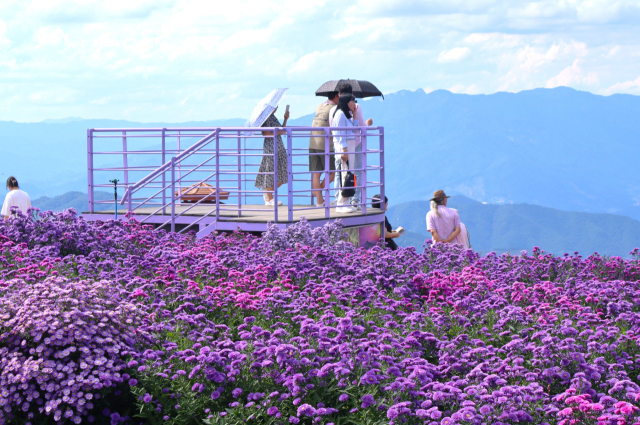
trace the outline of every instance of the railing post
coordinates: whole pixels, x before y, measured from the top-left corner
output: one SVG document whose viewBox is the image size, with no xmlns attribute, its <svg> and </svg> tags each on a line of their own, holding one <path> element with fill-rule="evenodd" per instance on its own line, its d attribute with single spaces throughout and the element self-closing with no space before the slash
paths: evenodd
<svg viewBox="0 0 640 425">
<path fill-rule="evenodd" d="M 291 222 L 293 221 L 293 176 L 292 169 L 293 165 L 292 163 L 293 159 L 292 154 L 292 140 L 291 129 L 287 127 L 287 158 L 288 190 L 288 221 Z"/>
<path fill-rule="evenodd" d="M 175 232 L 175 203 L 176 199 L 175 190 L 175 176 L 176 160 L 175 156 L 171 158 L 171 195 L 172 199 L 171 206 L 171 232 Z M 164 136 L 164 129 L 163 134 Z M 163 191 L 164 193 L 164 186 Z"/>
<path fill-rule="evenodd" d="M 278 221 L 278 201 L 277 197 L 278 181 L 278 177 L 277 173 L 278 169 L 278 154 L 277 156 L 278 150 L 278 128 L 274 128 L 274 167 L 273 174 L 274 172 L 273 191 L 274 215 L 274 222 L 277 223 Z"/>
<path fill-rule="evenodd" d="M 243 156 L 244 169 L 243 170 L 245 173 L 242 178 L 242 179 L 244 183 L 244 198 L 245 206 L 247 203 L 247 181 L 246 177 L 247 165 L 246 167 L 247 157 Z M 243 153 L 246 154 L 247 150 L 246 146 L 247 140 L 246 136 L 243 141 Z"/>
<path fill-rule="evenodd" d="M 166 180 L 165 171 L 162 174 L 162 203 L 163 207 L 162 214 L 164 215 L 166 214 L 166 210 L 164 206 L 166 205 Z M 165 145 L 165 138 L 166 128 L 162 128 L 162 135 L 161 146 L 162 150 L 161 157 L 161 164 L 166 164 Z"/>
<path fill-rule="evenodd" d="M 330 131 L 328 128 L 324 128 L 325 134 L 325 149 L 324 153 L 325 159 L 325 168 L 324 172 L 325 190 L 325 218 L 330 218 L 330 212 L 331 214 L 330 205 L 331 201 L 330 192 L 330 165 L 329 161 L 331 160 L 335 161 L 335 159 L 331 158 L 329 145 L 330 141 Z"/>
<path fill-rule="evenodd" d="M 216 216 L 216 222 L 219 221 L 220 215 L 220 208 L 219 210 L 220 202 L 219 198 L 220 196 L 220 177 L 219 164 L 220 160 L 219 149 L 219 143 L 220 137 L 219 139 L 220 128 L 216 128 L 215 140 L 216 158 Z"/>
<path fill-rule="evenodd" d="M 385 180 L 384 157 L 384 127 L 378 127 L 379 132 L 380 134 L 379 138 L 380 142 L 379 144 L 380 146 L 379 151 L 380 149 L 380 200 L 383 212 L 383 217 L 381 225 L 381 231 L 382 237 L 384 240 L 385 222 L 384 204 L 385 196 Z"/>
<path fill-rule="evenodd" d="M 367 156 L 367 139 L 366 135 L 367 131 L 362 129 L 360 126 L 361 138 L 361 154 L 362 156 L 361 160 L 362 170 L 361 174 L 362 178 L 361 199 L 362 205 L 362 213 L 365 214 L 367 213 L 367 162 L 366 160 Z"/>
<path fill-rule="evenodd" d="M 181 193 L 182 188 L 181 181 L 181 162 L 177 164 L 177 171 L 178 179 L 179 183 L 178 188 L 179 193 Z M 180 135 L 181 133 L 179 129 L 177 132 L 177 154 L 178 156 L 181 152 L 181 139 Z"/>
<path fill-rule="evenodd" d="M 242 204 L 241 200 L 242 192 L 242 168 L 241 163 L 242 154 L 241 145 L 241 131 L 237 131 L 238 137 L 237 142 L 238 162 L 237 166 L 238 176 L 237 180 L 238 192 L 237 197 L 238 213 L 238 217 L 242 216 L 241 215 Z"/>
<path fill-rule="evenodd" d="M 94 198 L 93 175 L 93 129 L 87 129 L 87 155 L 88 189 L 88 207 L 90 213 L 94 213 Z"/>
<path fill-rule="evenodd" d="M 124 172 L 123 181 L 125 189 L 125 193 L 128 188 L 128 182 L 129 184 L 128 175 L 128 165 L 127 142 L 126 131 L 122 131 L 122 135 L 123 157 L 123 164 Z M 129 206 L 129 210 L 127 211 L 130 211 L 130 205 L 127 206 Z"/>
</svg>

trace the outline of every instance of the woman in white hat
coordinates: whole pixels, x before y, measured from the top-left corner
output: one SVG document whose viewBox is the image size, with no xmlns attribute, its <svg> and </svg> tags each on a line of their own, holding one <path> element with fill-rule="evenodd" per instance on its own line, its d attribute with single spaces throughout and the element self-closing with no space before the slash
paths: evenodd
<svg viewBox="0 0 640 425">
<path fill-rule="evenodd" d="M 434 191 L 434 196 L 431 200 L 431 210 L 426 217 L 427 229 L 432 235 L 434 242 L 450 243 L 455 241 L 461 230 L 461 225 L 458 213 L 456 210 L 447 207 L 447 199 L 451 196 L 447 196 L 443 190 Z"/>
</svg>

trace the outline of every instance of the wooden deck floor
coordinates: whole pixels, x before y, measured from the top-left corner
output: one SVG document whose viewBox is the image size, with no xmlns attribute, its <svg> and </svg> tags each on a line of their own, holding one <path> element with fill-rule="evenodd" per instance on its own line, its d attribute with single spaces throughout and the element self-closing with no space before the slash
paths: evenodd
<svg viewBox="0 0 640 425">
<path fill-rule="evenodd" d="M 271 222 L 275 221 L 274 207 L 262 205 L 242 205 L 242 210 L 240 215 L 238 215 L 237 204 L 222 204 L 220 207 L 220 221 L 227 220 L 237 222 L 262 223 Z M 294 205 L 293 218 L 292 222 L 299 222 L 303 216 L 307 221 L 326 220 L 324 208 L 310 209 L 304 209 L 313 207 L 309 205 Z M 343 218 L 353 218 L 384 214 L 381 209 L 373 208 L 367 208 L 367 213 L 358 212 L 350 213 L 336 213 L 335 207 L 330 209 L 330 219 Z M 198 205 L 183 214 L 183 216 L 196 217 L 203 216 L 212 211 L 214 212 L 208 217 L 215 217 L 215 208 L 208 205 Z M 290 222 L 288 219 L 288 205 L 278 206 L 278 222 Z M 154 213 L 159 207 L 143 207 L 135 210 L 135 215 L 139 217 L 147 216 Z M 176 206 L 176 216 L 189 208 L 190 204 L 181 204 Z M 107 210 L 105 211 L 96 211 L 92 215 L 114 215 L 114 210 Z M 165 214 L 155 214 L 167 217 L 171 217 L 171 209 L 167 208 Z M 119 210 L 119 215 L 124 215 L 127 211 Z"/>
</svg>

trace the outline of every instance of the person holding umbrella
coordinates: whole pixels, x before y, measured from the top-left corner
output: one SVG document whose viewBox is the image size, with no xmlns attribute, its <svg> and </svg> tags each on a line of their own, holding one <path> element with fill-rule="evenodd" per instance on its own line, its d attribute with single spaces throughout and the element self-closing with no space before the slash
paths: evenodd
<svg viewBox="0 0 640 425">
<path fill-rule="evenodd" d="M 349 127 L 354 129 L 342 130 L 332 130 L 333 136 L 334 148 L 336 155 L 336 164 L 340 159 L 343 164 L 347 164 L 349 156 L 346 152 L 353 152 L 355 148 L 355 124 L 353 118 L 355 111 L 355 97 L 351 94 L 341 94 L 337 107 L 331 119 L 331 127 L 336 127 L 340 128 Z M 336 212 L 341 213 L 350 213 L 358 211 L 355 206 L 350 205 L 350 201 L 351 197 L 345 197 L 339 188 Z M 342 175 L 338 180 L 337 187 L 341 188 L 344 183 Z M 362 184 L 356 178 L 356 184 Z M 352 166 L 347 167 L 352 169 Z"/>
<path fill-rule="evenodd" d="M 340 96 L 344 94 L 351 94 L 357 98 L 363 98 L 377 96 L 383 96 L 379 89 L 368 81 L 360 80 L 343 79 L 325 82 L 316 92 L 317 96 L 327 95 L 333 91 L 337 90 Z M 362 170 L 362 153 L 361 135 L 356 135 L 355 140 L 354 149 L 349 149 L 349 152 L 356 152 L 348 155 L 349 166 L 356 178 L 356 181 L 361 182 Z M 365 121 L 363 112 L 361 106 L 355 103 L 353 122 L 356 126 L 365 127 L 374 125 L 371 118 Z M 361 188 L 356 188 L 356 193 L 351 199 L 351 203 L 357 210 L 361 210 Z M 341 155 L 335 155 L 336 162 L 335 166 L 336 170 L 347 170 L 346 161 L 343 161 Z M 341 187 L 341 179 L 335 180 L 336 196 L 339 197 L 340 190 L 336 188 Z M 329 114 L 331 127 L 333 117 L 336 111 L 337 107 L 333 107 Z"/>
<path fill-rule="evenodd" d="M 283 184 L 288 182 L 287 163 L 287 153 L 281 138 L 281 134 L 287 134 L 282 130 L 277 132 L 277 172 L 277 181 L 274 181 L 274 174 L 275 169 L 274 158 L 274 146 L 273 131 L 263 131 L 262 133 L 265 137 L 263 145 L 263 156 L 255 183 L 255 187 L 262 189 L 265 205 L 274 206 L 274 191 Z M 289 117 L 289 111 L 287 110 L 284 115 L 284 121 L 282 125 L 275 116 L 280 101 L 288 89 L 284 88 L 274 90 L 257 104 L 250 118 L 245 125 L 245 127 L 285 127 Z M 283 205 L 282 201 L 278 201 L 278 205 Z M 244 134 L 253 134 L 253 132 L 248 132 Z"/>
<path fill-rule="evenodd" d="M 352 170 L 357 182 L 361 182 L 362 170 L 362 151 L 361 136 L 357 135 L 354 139 L 353 148 L 348 150 L 355 153 L 348 154 L 348 167 L 346 166 L 347 161 L 342 158 L 345 156 L 336 156 L 336 169 L 348 169 Z M 353 122 L 355 126 L 367 127 L 373 125 L 373 120 L 370 118 L 365 122 L 362 108 L 355 101 L 354 95 L 354 102 L 355 108 L 353 112 Z M 361 188 L 356 188 L 356 193 L 351 199 L 351 203 L 357 210 L 361 210 L 360 202 Z M 347 94 L 353 95 L 353 87 L 349 84 L 345 84 L 339 87 L 340 96 Z M 336 114 L 337 105 L 330 110 L 330 118 Z"/>
</svg>

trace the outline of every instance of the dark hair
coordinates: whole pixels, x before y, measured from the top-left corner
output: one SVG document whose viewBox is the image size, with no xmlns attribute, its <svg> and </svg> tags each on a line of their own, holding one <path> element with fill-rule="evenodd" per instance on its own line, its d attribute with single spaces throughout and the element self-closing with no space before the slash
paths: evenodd
<svg viewBox="0 0 640 425">
<path fill-rule="evenodd" d="M 382 207 L 380 200 L 381 200 L 380 194 L 377 194 L 373 196 L 372 203 L 372 207 L 374 208 L 383 209 L 383 205 Z M 388 203 L 388 199 L 385 195 L 385 204 Z"/>
<path fill-rule="evenodd" d="M 327 96 L 329 100 L 332 100 L 335 96 L 339 94 L 339 92 L 333 91 L 335 92 L 331 92 L 327 93 Z"/>
<path fill-rule="evenodd" d="M 19 185 L 17 180 L 14 176 L 10 176 L 7 180 L 6 183 L 6 187 L 10 189 L 15 188 L 19 188 Z"/>
<path fill-rule="evenodd" d="M 340 97 L 336 110 L 335 110 L 333 115 L 334 117 L 338 110 L 340 110 L 344 113 L 346 117 L 350 119 L 352 118 L 352 114 L 350 110 L 349 109 L 348 104 L 351 100 L 355 100 L 355 97 L 351 94 L 342 94 Z"/>
<path fill-rule="evenodd" d="M 349 84 L 345 84 L 341 86 L 340 85 L 339 90 L 340 94 L 345 94 L 347 93 L 352 94 L 353 90 L 351 85 Z"/>
</svg>

